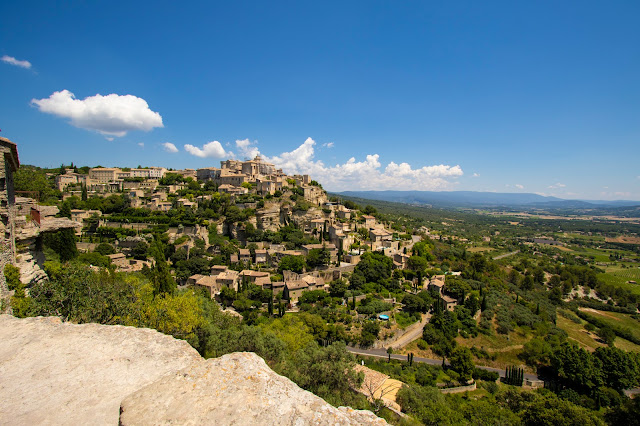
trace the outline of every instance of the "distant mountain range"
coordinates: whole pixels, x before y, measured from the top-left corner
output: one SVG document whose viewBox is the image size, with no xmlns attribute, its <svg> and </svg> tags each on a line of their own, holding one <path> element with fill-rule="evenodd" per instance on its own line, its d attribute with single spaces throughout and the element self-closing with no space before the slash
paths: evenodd
<svg viewBox="0 0 640 426">
<path fill-rule="evenodd" d="M 440 192 L 432 191 L 346 191 L 334 194 L 345 196 L 401 203 L 450 207 L 520 207 L 556 209 L 575 209 L 608 208 L 640 206 L 640 201 L 618 200 L 613 201 L 599 200 L 566 200 L 560 198 L 529 193 L 506 193 L 463 191 L 444 191 Z"/>
</svg>

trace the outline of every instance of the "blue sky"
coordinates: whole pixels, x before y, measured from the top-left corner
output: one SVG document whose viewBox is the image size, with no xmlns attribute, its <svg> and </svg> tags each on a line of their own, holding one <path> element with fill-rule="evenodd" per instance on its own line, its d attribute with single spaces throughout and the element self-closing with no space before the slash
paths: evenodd
<svg viewBox="0 0 640 426">
<path fill-rule="evenodd" d="M 433 2 L 362 1 L 358 2 L 121 2 L 2 2 L 0 34 L 0 135 L 17 142 L 22 163 L 43 166 L 66 164 L 117 166 L 155 165 L 176 168 L 218 166 L 221 158 L 244 158 L 258 152 L 291 173 L 309 173 L 331 190 L 364 189 L 482 190 L 504 192 L 533 192 L 567 198 L 640 200 L 640 2 L 639 1 Z"/>
</svg>

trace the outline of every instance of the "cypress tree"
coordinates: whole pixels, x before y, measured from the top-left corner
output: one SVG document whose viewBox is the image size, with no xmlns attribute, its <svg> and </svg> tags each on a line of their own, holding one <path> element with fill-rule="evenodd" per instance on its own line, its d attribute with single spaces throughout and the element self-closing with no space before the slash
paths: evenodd
<svg viewBox="0 0 640 426">
<path fill-rule="evenodd" d="M 520 386 L 524 385 L 523 384 L 524 376 L 524 371 L 521 367 L 520 372 Z"/>
</svg>

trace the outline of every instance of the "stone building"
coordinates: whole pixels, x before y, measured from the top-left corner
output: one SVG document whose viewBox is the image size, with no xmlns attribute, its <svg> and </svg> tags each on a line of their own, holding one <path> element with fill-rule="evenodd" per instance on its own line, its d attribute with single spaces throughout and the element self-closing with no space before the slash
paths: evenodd
<svg viewBox="0 0 640 426">
<path fill-rule="evenodd" d="M 19 161 L 17 148 L 16 144 L 5 138 L 0 137 L 0 148 L 3 154 L 0 169 L 0 293 L 5 293 L 7 289 L 4 274 L 3 272 L 6 264 L 15 264 L 15 235 L 14 231 L 15 217 L 15 213 L 14 172 L 19 168 Z"/>
</svg>

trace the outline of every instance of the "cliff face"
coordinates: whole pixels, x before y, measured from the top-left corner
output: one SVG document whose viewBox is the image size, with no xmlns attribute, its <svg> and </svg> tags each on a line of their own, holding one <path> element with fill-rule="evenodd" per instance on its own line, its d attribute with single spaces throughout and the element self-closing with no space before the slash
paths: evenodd
<svg viewBox="0 0 640 426">
<path fill-rule="evenodd" d="M 234 353 L 215 359 L 205 360 L 187 343 L 152 330 L 129 327 L 62 323 L 56 318 L 37 318 L 19 319 L 6 315 L 0 316 L 0 424 L 249 424 L 387 424 L 368 411 L 358 411 L 343 407 L 336 408 L 272 371 L 261 358 L 251 353 Z"/>
<path fill-rule="evenodd" d="M 16 214 L 14 222 L 15 228 L 16 255 L 15 264 L 20 270 L 22 283 L 29 286 L 47 279 L 47 275 L 42 268 L 45 260 L 42 248 L 37 248 L 36 239 L 45 232 L 54 232 L 64 229 L 75 229 L 82 228 L 81 224 L 68 219 L 55 217 L 59 210 L 56 206 L 40 206 L 31 198 L 16 197 Z M 39 225 L 32 220 L 30 214 L 31 209 L 37 210 L 40 218 Z"/>
</svg>

